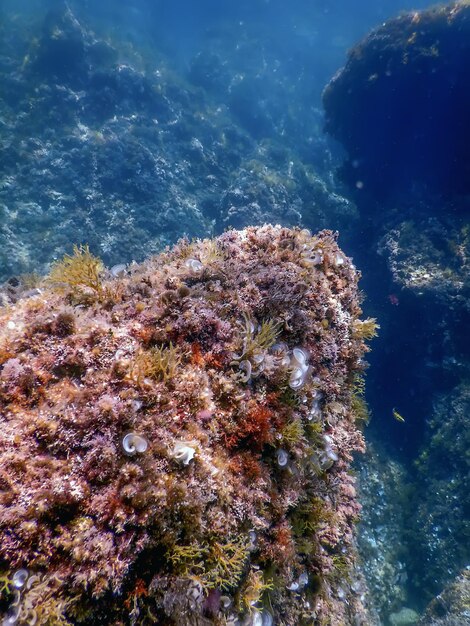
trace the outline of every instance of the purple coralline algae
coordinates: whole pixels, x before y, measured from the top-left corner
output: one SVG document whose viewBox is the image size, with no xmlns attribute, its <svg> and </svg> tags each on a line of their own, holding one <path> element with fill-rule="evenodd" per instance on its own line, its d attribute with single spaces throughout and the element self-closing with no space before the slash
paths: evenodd
<svg viewBox="0 0 470 626">
<path fill-rule="evenodd" d="M 355 565 L 355 525 L 359 512 L 351 468 L 352 454 L 365 446 L 357 421 L 366 346 L 374 321 L 360 322 L 359 275 L 351 261 L 339 251 L 334 233 L 265 226 L 226 233 L 214 240 L 183 241 L 143 264 L 132 264 L 117 273 L 107 270 L 86 247 L 75 247 L 73 254 L 54 264 L 50 274 L 33 293 L 0 310 L 0 620 L 9 625 L 128 624 L 201 625 L 205 624 L 346 625 L 368 624 Z"/>
</svg>

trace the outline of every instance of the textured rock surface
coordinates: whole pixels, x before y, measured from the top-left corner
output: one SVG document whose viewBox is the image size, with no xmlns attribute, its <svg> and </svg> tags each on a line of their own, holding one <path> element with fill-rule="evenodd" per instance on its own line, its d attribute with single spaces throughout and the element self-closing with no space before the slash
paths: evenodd
<svg viewBox="0 0 470 626">
<path fill-rule="evenodd" d="M 450 3 L 419 12 L 408 12 L 386 22 L 371 33 L 351 50 L 347 63 L 326 88 L 323 96 L 326 113 L 326 128 L 347 148 L 349 157 L 343 173 L 352 184 L 359 182 L 371 193 L 383 198 L 399 189 L 410 190 L 421 184 L 437 190 L 469 192 L 470 152 L 470 124 L 468 116 L 470 93 L 467 78 L 467 69 L 470 63 L 470 6 L 465 1 Z"/>
<path fill-rule="evenodd" d="M 0 51 L 0 145 L 3 153 L 0 174 L 0 280 L 21 272 L 42 271 L 55 256 L 61 256 L 71 242 L 90 244 L 108 264 L 140 260 L 184 235 L 198 236 L 229 227 L 268 222 L 319 228 L 352 220 L 355 206 L 337 194 L 316 165 L 328 153 L 307 160 L 279 141 L 283 128 L 256 135 L 231 108 L 227 92 L 216 96 L 194 74 L 192 83 L 157 48 L 146 54 L 121 41 L 98 39 L 67 9 L 50 12 L 41 29 L 11 18 L 2 21 Z M 311 111 L 319 129 L 320 112 Z M 263 70 L 253 61 L 252 75 Z M 247 77 L 243 84 L 247 88 L 256 79 Z M 262 65 L 262 55 L 255 60 Z"/>
<path fill-rule="evenodd" d="M 397 614 L 402 606 L 421 609 L 469 562 L 468 445 L 467 395 L 470 367 L 470 343 L 465 340 L 470 319 L 470 275 L 469 258 L 470 206 L 468 192 L 470 160 L 469 90 L 467 76 L 470 59 L 470 7 L 468 2 L 453 2 L 422 11 L 405 13 L 380 25 L 351 50 L 347 61 L 324 91 L 327 130 L 343 143 L 348 155 L 340 173 L 350 185 L 362 218 L 367 220 L 368 242 L 364 246 L 364 258 L 378 253 L 385 263 L 377 265 L 375 299 L 381 297 L 388 307 L 381 320 L 382 331 L 371 392 L 376 415 L 392 416 L 392 408 L 399 406 L 407 417 L 402 425 L 386 419 L 373 428 L 378 441 L 383 440 L 383 430 L 388 430 L 408 465 L 409 501 L 401 503 L 391 492 L 389 506 L 405 506 L 401 521 L 393 513 L 382 535 L 394 534 L 401 525 L 406 531 L 399 535 L 408 578 L 402 582 L 403 606 L 395 592 L 394 549 L 386 546 L 378 554 L 387 565 L 393 594 L 376 596 L 379 610 L 388 603 Z M 382 563 L 372 555 L 370 583 L 382 579 Z M 382 471 L 373 461 L 368 471 L 382 473 L 383 484 L 390 476 L 388 461 Z M 365 524 L 366 541 L 371 533 Z"/>
<path fill-rule="evenodd" d="M 447 581 L 457 574 L 459 570 L 470 563 L 470 390 L 469 384 L 463 384 L 458 387 L 436 399 L 433 413 L 429 422 L 429 431 L 420 457 L 417 462 L 418 472 L 419 497 L 415 514 L 412 519 L 413 525 L 413 537 L 412 541 L 415 546 L 413 553 L 414 569 L 420 572 L 414 579 L 422 597 L 426 598 L 434 590 L 440 590 L 443 581 Z"/>
<path fill-rule="evenodd" d="M 470 626 L 470 570 L 467 568 L 438 595 L 431 603 L 427 609 L 425 614 L 419 622 L 419 626 Z"/>
<path fill-rule="evenodd" d="M 467 218 L 446 217 L 441 206 L 430 204 L 427 218 L 406 220 L 396 225 L 385 234 L 379 244 L 378 249 L 386 260 L 395 284 L 419 297 L 425 295 L 428 299 L 446 307 L 450 311 L 470 308 L 470 230 Z M 468 211 L 468 207 L 464 208 L 466 202 L 462 202 L 462 212 Z M 438 215 L 439 209 L 444 215 Z M 436 215 L 431 214 L 436 209 Z"/>
<path fill-rule="evenodd" d="M 317 623 L 340 626 L 372 623 L 364 613 L 364 587 L 355 568 L 354 526 L 359 510 L 350 465 L 354 451 L 363 450 L 363 439 L 356 426 L 357 389 L 364 366 L 365 339 L 375 333 L 373 320 L 361 321 L 356 270 L 327 230 L 313 237 L 308 231 L 268 226 L 228 232 L 216 240 L 185 242 L 145 263 L 107 271 L 84 247 L 54 266 L 48 282 L 12 306 L 0 308 L 0 518 L 1 610 L 17 623 L 56 624 L 257 624 L 298 625 Z"/>
<path fill-rule="evenodd" d="M 368 444 L 367 454 L 360 460 L 358 477 L 359 497 L 363 507 L 358 532 L 358 545 L 361 558 L 361 564 L 371 597 L 371 602 L 378 614 L 378 624 L 388 624 L 391 615 L 401 609 L 408 601 L 407 583 L 408 579 L 407 563 L 410 557 L 404 535 L 409 498 L 408 476 L 405 468 L 399 463 L 391 458 L 383 447 L 377 448 L 372 444 Z"/>
</svg>

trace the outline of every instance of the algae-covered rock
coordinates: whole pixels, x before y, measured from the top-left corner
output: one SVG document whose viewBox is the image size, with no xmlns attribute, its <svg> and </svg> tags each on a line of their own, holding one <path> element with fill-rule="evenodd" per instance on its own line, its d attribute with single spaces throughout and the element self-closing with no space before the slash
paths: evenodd
<svg viewBox="0 0 470 626">
<path fill-rule="evenodd" d="M 404 607 L 399 611 L 391 614 L 389 617 L 390 626 L 412 626 L 418 622 L 419 616 L 417 612 L 412 609 Z"/>
<path fill-rule="evenodd" d="M 347 63 L 334 77 L 324 91 L 327 130 L 346 147 L 349 156 L 343 172 L 347 180 L 374 195 L 384 198 L 400 189 L 411 190 L 422 185 L 439 192 L 447 191 L 469 193 L 470 123 L 468 113 L 470 102 L 467 75 L 470 58 L 470 6 L 467 0 L 447 3 L 421 11 L 406 12 L 383 23 L 350 51 Z"/>
<path fill-rule="evenodd" d="M 316 159 L 295 147 L 302 141 L 311 146 L 312 121 L 309 131 L 284 128 L 259 138 L 227 106 L 228 94 L 216 96 L 202 86 L 191 83 L 158 38 L 152 35 L 152 44 L 129 45 L 127 26 L 122 30 L 109 28 L 104 35 L 97 34 L 93 11 L 72 11 L 71 3 L 57 2 L 57 7 L 32 24 L 20 15 L 4 12 L 0 24 L 0 142 L 3 157 L 0 169 L 0 282 L 19 274 L 35 271 L 44 273 L 51 258 L 63 256 L 70 242 L 88 243 L 108 265 L 146 258 L 185 235 L 194 236 L 273 221 L 288 226 L 341 226 L 356 218 L 354 205 L 336 192 L 329 177 L 327 148 L 319 138 Z M 290 103 L 292 97 L 286 84 L 292 75 L 263 68 L 265 57 L 261 50 L 251 73 L 285 77 L 277 91 Z M 246 106 L 259 107 L 260 95 L 255 91 Z M 319 129 L 321 122 L 318 110 L 313 116 Z M 241 71 L 235 65 L 228 71 L 232 76 Z M 224 57 L 230 59 L 226 42 L 222 48 Z M 294 111 L 293 120 L 302 117 Z M 253 44 L 259 50 L 257 37 Z"/>
<path fill-rule="evenodd" d="M 415 584 L 420 590 L 420 595 L 427 599 L 436 594 L 464 567 L 470 562 L 470 454 L 470 385 L 466 382 L 435 399 L 434 409 L 429 421 L 427 436 L 417 464 L 419 486 L 416 490 L 415 512 L 411 529 L 411 538 L 415 548 L 412 552 L 412 565 L 415 572 Z"/>
<path fill-rule="evenodd" d="M 467 567 L 431 602 L 424 615 L 419 622 L 419 626 L 470 626 L 470 569 Z"/>
<path fill-rule="evenodd" d="M 106 269 L 87 247 L 79 247 L 54 266 L 49 278 L 32 293 L 0 311 L 0 614 L 18 624 L 259 624 L 296 625 L 318 623 L 336 626 L 368 624 L 355 568 L 354 527 L 359 511 L 350 465 L 354 451 L 363 450 L 363 439 L 356 426 L 355 397 L 364 366 L 365 338 L 372 336 L 373 320 L 362 320 L 357 287 L 358 273 L 328 230 L 314 236 L 307 231 L 268 226 L 227 232 L 216 240 L 186 241 L 141 265 Z"/>
</svg>

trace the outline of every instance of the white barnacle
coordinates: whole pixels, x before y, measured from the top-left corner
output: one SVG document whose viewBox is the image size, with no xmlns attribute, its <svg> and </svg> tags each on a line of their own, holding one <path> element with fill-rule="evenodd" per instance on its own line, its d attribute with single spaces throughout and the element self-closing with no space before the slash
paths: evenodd
<svg viewBox="0 0 470 626">
<path fill-rule="evenodd" d="M 345 259 L 343 255 L 341 253 L 337 252 L 335 256 L 334 261 L 335 265 L 338 266 L 344 265 L 345 261 Z"/>
<path fill-rule="evenodd" d="M 122 446 L 126 454 L 133 455 L 137 453 L 143 453 L 147 450 L 148 446 L 148 441 L 142 436 L 134 432 L 132 432 L 125 435 L 122 440 Z"/>
<path fill-rule="evenodd" d="M 253 614 L 250 624 L 250 626 L 262 626 L 263 624 L 263 619 L 261 613 L 257 611 L 256 610 Z"/>
<path fill-rule="evenodd" d="M 300 368 L 296 368 L 291 371 L 291 374 L 289 380 L 289 386 L 293 389 L 297 389 L 301 387 L 303 385 L 304 381 L 304 373 L 302 369 Z"/>
<path fill-rule="evenodd" d="M 202 603 L 204 599 L 204 592 L 202 586 L 199 582 L 194 580 L 191 583 L 186 592 L 189 602 L 193 609 L 199 608 Z"/>
<path fill-rule="evenodd" d="M 225 595 L 221 595 L 223 596 L 220 596 L 220 601 L 222 609 L 226 610 L 227 609 L 233 604 L 232 600 L 229 596 Z"/>
<path fill-rule="evenodd" d="M 12 626 L 17 623 L 20 615 L 21 609 L 19 602 L 17 606 L 10 606 L 8 612 L 2 621 L 0 626 Z"/>
<path fill-rule="evenodd" d="M 188 465 L 193 458 L 195 454 L 195 448 L 190 445 L 186 442 L 180 441 L 176 442 L 170 454 L 175 460 L 184 465 Z"/>
<path fill-rule="evenodd" d="M 325 454 L 327 458 L 334 462 L 338 461 L 339 458 L 337 453 L 331 448 L 327 448 L 326 450 L 325 448 Z"/>
<path fill-rule="evenodd" d="M 26 587 L 28 590 L 32 588 L 35 585 L 41 582 L 41 578 L 39 575 L 35 574 L 34 574 L 30 576 L 29 577 L 27 581 L 26 586 Z"/>
<path fill-rule="evenodd" d="M 297 580 L 298 581 L 293 581 L 291 584 L 286 587 L 287 590 L 292 591 L 299 591 L 305 587 L 308 583 L 308 574 L 306 573 L 302 573 Z"/>
<path fill-rule="evenodd" d="M 333 440 L 327 435 L 323 436 L 324 445 L 324 449 L 320 451 L 314 453 L 311 458 L 311 461 L 318 471 L 325 471 L 329 469 L 338 461 L 339 457 L 337 453 L 333 450 L 332 445 Z"/>
<path fill-rule="evenodd" d="M 321 417 L 321 407 L 320 402 L 323 394 L 317 393 L 313 400 L 308 412 L 307 419 L 310 421 L 314 419 L 317 419 Z"/>
<path fill-rule="evenodd" d="M 308 574 L 305 572 L 304 572 L 299 576 L 298 581 L 299 587 L 304 587 L 308 584 L 309 578 Z"/>
<path fill-rule="evenodd" d="M 263 610 L 261 616 L 262 614 L 262 626 L 273 626 L 274 622 L 273 617 L 269 611 L 265 610 Z"/>
<path fill-rule="evenodd" d="M 190 258 L 185 261 L 185 266 L 193 272 L 195 273 L 199 273 L 203 269 L 203 265 L 200 260 Z"/>
<path fill-rule="evenodd" d="M 288 352 L 288 347 L 284 342 L 280 342 L 273 345 L 271 349 L 271 352 L 277 361 L 280 367 L 288 367 L 290 363 L 290 358 Z"/>
<path fill-rule="evenodd" d="M 310 244 L 304 244 L 302 253 L 301 254 L 302 259 L 307 265 L 312 266 L 320 265 L 323 261 L 323 254 L 321 250 L 315 248 Z"/>
</svg>

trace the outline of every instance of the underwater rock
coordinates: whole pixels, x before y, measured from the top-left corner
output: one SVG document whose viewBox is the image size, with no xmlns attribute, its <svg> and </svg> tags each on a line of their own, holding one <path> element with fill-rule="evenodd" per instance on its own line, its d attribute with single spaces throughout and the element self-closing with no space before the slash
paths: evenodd
<svg viewBox="0 0 470 626">
<path fill-rule="evenodd" d="M 407 564 L 409 560 L 405 535 L 407 511 L 409 506 L 409 488 L 410 478 L 404 466 L 391 456 L 384 447 L 368 441 L 366 454 L 358 461 L 358 496 L 362 506 L 361 518 L 358 527 L 358 547 L 360 558 L 359 569 L 363 572 L 367 585 L 370 602 L 378 614 L 378 623 L 383 624 L 387 623 L 389 616 L 409 601 Z"/>
<path fill-rule="evenodd" d="M 417 461 L 418 481 L 415 509 L 410 529 L 412 542 L 415 547 L 410 565 L 414 574 L 414 584 L 423 598 L 429 600 L 431 596 L 436 594 L 464 567 L 470 563 L 470 544 L 468 539 L 470 531 L 469 511 L 470 507 L 470 386 L 468 378 L 457 387 L 434 398 L 434 411 L 429 420 L 426 437 L 421 453 Z"/>
<path fill-rule="evenodd" d="M 90 43 L 86 32 L 65 2 L 48 12 L 44 22 L 42 35 L 32 48 L 29 64 L 29 71 L 37 75 L 49 76 L 56 80 L 76 88 L 83 87 L 86 82 L 89 68 L 86 57 L 86 48 Z"/>
<path fill-rule="evenodd" d="M 467 221 L 459 223 L 451 215 L 451 206 L 443 207 L 440 201 L 437 207 L 430 201 L 428 207 L 428 216 L 422 220 L 408 219 L 394 225 L 381 239 L 378 244 L 378 251 L 385 258 L 394 282 L 399 288 L 408 290 L 416 296 L 425 296 L 433 304 L 438 303 L 449 311 L 470 311 L 470 230 Z"/>
<path fill-rule="evenodd" d="M 323 99 L 326 115 L 326 130 L 342 143 L 348 152 L 348 158 L 343 168 L 343 176 L 351 185 L 379 198 L 384 198 L 400 189 L 409 190 L 421 184 L 439 193 L 468 193 L 470 189 L 470 122 L 469 118 L 470 96 L 467 75 L 470 62 L 470 7 L 467 0 L 445 4 L 421 11 L 407 12 L 387 21 L 372 32 L 351 50 L 346 65 L 337 73 L 324 90 Z"/>
<path fill-rule="evenodd" d="M 264 623 L 280 626 L 319 623 L 335 626 L 371 625 L 364 607 L 364 594 L 356 575 L 355 524 L 359 511 L 351 468 L 352 455 L 365 447 L 356 423 L 354 396 L 364 369 L 365 342 L 359 329 L 358 271 L 340 251 L 333 233 L 268 226 L 227 232 L 215 240 L 183 240 L 166 252 L 115 276 L 85 247 L 75 247 L 74 252 L 57 263 L 37 294 L 0 310 L 0 615 L 17 623 L 56 624 L 175 624 Z M 301 389 L 289 387 L 291 355 L 308 355 L 308 371 Z M 334 462 L 323 470 L 311 458 L 326 448 L 335 450 Z M 314 266 L 304 262 L 304 249 L 322 250 L 322 263 Z M 242 360 L 253 364 L 250 380 L 240 366 Z M 194 273 L 187 259 L 200 261 L 203 269 Z M 286 463 L 279 463 L 279 449 L 287 453 Z"/>
<path fill-rule="evenodd" d="M 419 626 L 470 626 L 470 569 L 467 567 L 439 595 L 431 602 L 424 615 L 418 623 Z"/>
<path fill-rule="evenodd" d="M 364 244 L 364 256 L 377 253 L 386 261 L 368 269 L 376 285 L 375 298 L 389 308 L 377 352 L 376 379 L 372 379 L 371 403 L 376 414 L 390 412 L 384 397 L 398 396 L 412 423 L 403 425 L 403 435 L 390 419 L 371 426 L 370 437 L 380 443 L 389 431 L 390 440 L 411 464 L 415 458 L 419 471 L 407 474 L 408 501 L 381 526 L 369 522 L 374 519 L 373 503 L 382 511 L 386 508 L 365 487 L 364 570 L 382 618 L 404 605 L 421 608 L 469 562 L 468 535 L 469 477 L 468 446 L 468 384 L 470 368 L 470 343 L 465 339 L 470 318 L 470 241 L 469 237 L 470 97 L 467 75 L 470 62 L 470 3 L 450 2 L 426 10 L 403 13 L 379 26 L 350 51 L 347 62 L 326 87 L 323 95 L 327 131 L 342 143 L 348 154 L 342 169 L 343 179 L 349 183 L 363 221 L 367 223 L 370 244 Z M 395 494 L 387 494 L 388 468 L 380 469 L 372 458 L 368 474 L 382 476 L 385 498 L 392 504 Z M 400 389 L 390 386 L 390 372 L 407 371 Z M 376 528 L 383 528 L 383 537 L 392 536 L 400 550 L 374 536 Z M 380 588 L 387 579 L 391 594 Z M 387 390 L 381 397 L 373 389 Z"/>
<path fill-rule="evenodd" d="M 412 626 L 418 623 L 419 617 L 418 613 L 410 608 L 404 607 L 399 611 L 391 614 L 389 617 L 390 626 Z"/>
<path fill-rule="evenodd" d="M 80 22 L 69 7 L 63 6 L 46 15 L 43 29 L 22 22 L 21 16 L 5 14 L 0 62 L 0 145 L 3 153 L 0 174 L 0 282 L 14 275 L 33 272 L 46 273 L 49 261 L 64 254 L 69 241 L 88 242 L 109 266 L 141 260 L 175 242 L 181 235 L 200 236 L 227 228 L 272 222 L 288 226 L 342 227 L 356 218 L 354 204 L 336 193 L 326 170 L 295 149 L 296 138 L 288 148 L 277 136 L 258 138 L 243 127 L 223 98 L 192 84 L 156 44 L 149 50 L 137 49 L 115 33 L 101 39 L 93 32 L 93 24 Z"/>
</svg>

